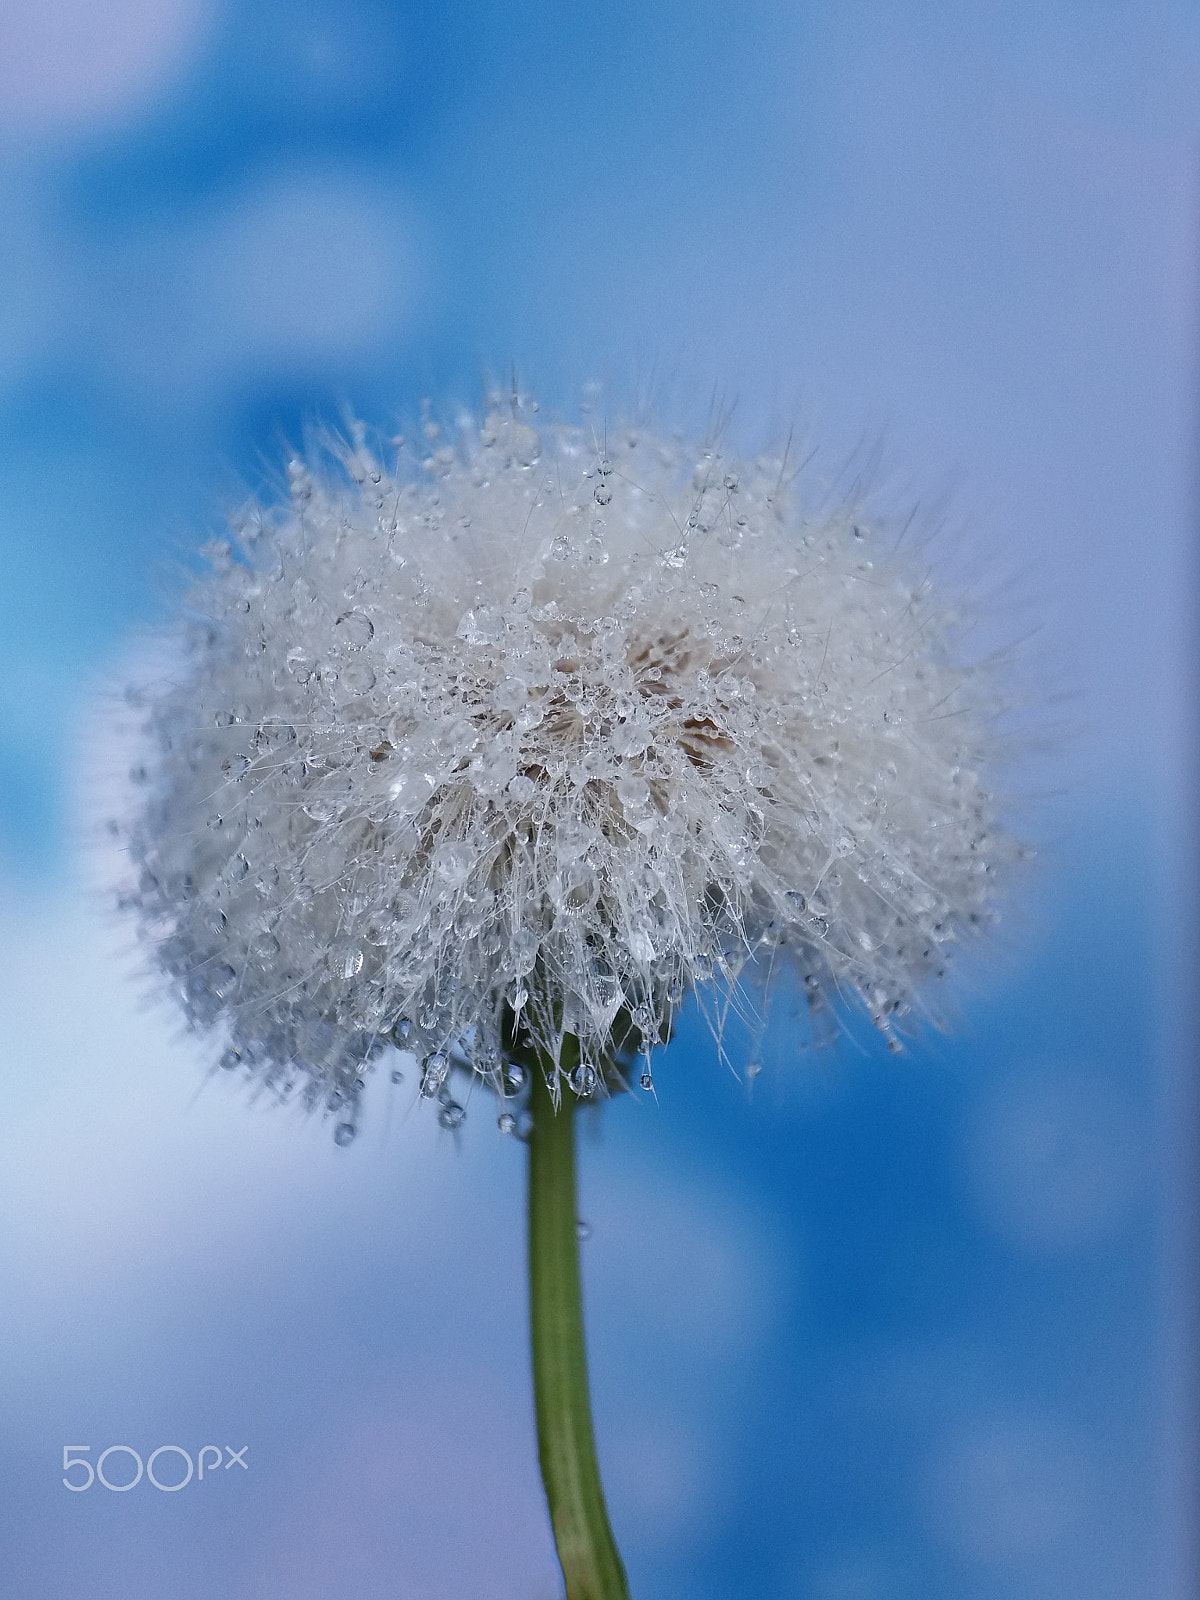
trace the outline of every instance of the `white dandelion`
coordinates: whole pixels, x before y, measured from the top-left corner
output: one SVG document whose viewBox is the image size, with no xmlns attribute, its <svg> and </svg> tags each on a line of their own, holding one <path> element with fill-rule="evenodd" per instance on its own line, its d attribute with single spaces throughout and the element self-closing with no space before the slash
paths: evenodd
<svg viewBox="0 0 1200 1600">
<path fill-rule="evenodd" d="M 288 500 L 241 516 L 192 597 L 181 671 L 149 696 L 143 804 L 130 833 L 134 902 L 193 1024 L 225 1029 L 227 1065 L 244 1064 L 272 1087 L 353 1111 L 366 1071 L 389 1040 L 424 1057 L 424 1091 L 442 1095 L 452 1060 L 503 1088 L 506 1031 L 516 1020 L 558 1076 L 564 1035 L 578 1040 L 577 1093 L 611 1084 L 615 1050 L 648 1056 L 686 993 L 729 994 L 752 961 L 795 972 L 816 1005 L 829 996 L 860 1003 L 892 1042 L 927 980 L 942 972 L 948 946 L 992 918 L 996 875 L 1014 853 L 984 782 L 996 686 L 955 652 L 959 615 L 853 504 L 809 506 L 782 453 L 735 461 L 715 443 L 690 448 L 641 431 L 535 426 L 535 411 L 514 399 L 446 439 L 427 418 L 420 460 L 401 447 L 386 468 L 361 428 L 317 462 L 292 461 Z"/>
<path fill-rule="evenodd" d="M 525 1107 L 498 1119 L 528 1141 L 530 1318 L 539 1455 L 568 1600 L 628 1600 L 623 1566 L 608 1522 L 592 1436 L 579 1279 L 573 1116 L 579 1102 L 624 1085 L 629 1067 L 651 1088 L 650 1057 L 686 994 L 707 999 L 716 1027 L 753 972 L 793 972 L 814 1003 L 859 1004 L 892 1041 L 953 943 L 991 918 L 996 876 L 1015 853 L 984 783 L 997 689 L 956 647 L 959 615 L 932 591 L 921 567 L 856 506 L 810 497 L 782 452 L 738 462 L 713 442 L 690 448 L 644 431 L 535 426 L 535 410 L 513 397 L 445 439 L 427 415 L 419 457 L 400 447 L 387 467 L 363 430 L 289 467 L 289 497 L 237 520 L 233 541 L 212 544 L 172 680 L 141 695 L 149 751 L 135 772 L 144 796 L 128 833 L 132 905 L 192 1024 L 222 1034 L 224 1064 L 335 1114 L 338 1142 L 353 1139 L 366 1075 L 391 1042 L 423 1058 L 420 1087 L 449 1129 L 464 1116 L 448 1085 L 456 1065 Z"/>
</svg>

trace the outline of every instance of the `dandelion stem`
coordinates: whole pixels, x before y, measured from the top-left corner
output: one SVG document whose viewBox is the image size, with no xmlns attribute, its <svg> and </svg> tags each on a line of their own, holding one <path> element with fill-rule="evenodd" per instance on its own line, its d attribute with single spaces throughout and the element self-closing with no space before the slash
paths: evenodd
<svg viewBox="0 0 1200 1600">
<path fill-rule="evenodd" d="M 540 1464 L 559 1558 L 565 1580 L 567 1600 L 629 1600 L 625 1571 L 610 1528 L 595 1452 L 589 1396 L 582 1310 L 576 1204 L 574 1132 L 576 1097 L 565 1084 L 557 1113 L 539 1064 L 531 1070 L 533 1127 L 529 1137 L 528 1229 L 532 1360 Z M 565 1049 L 578 1043 L 569 1037 Z"/>
</svg>

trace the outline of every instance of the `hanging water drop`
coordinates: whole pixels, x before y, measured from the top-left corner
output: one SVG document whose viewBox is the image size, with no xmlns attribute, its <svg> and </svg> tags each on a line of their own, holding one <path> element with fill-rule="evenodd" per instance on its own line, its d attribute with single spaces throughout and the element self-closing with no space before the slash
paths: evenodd
<svg viewBox="0 0 1200 1600">
<path fill-rule="evenodd" d="M 426 1098 L 435 1098 L 443 1086 L 449 1072 L 449 1057 L 441 1051 L 431 1052 L 425 1059 L 420 1093 Z"/>
<path fill-rule="evenodd" d="M 588 1064 L 584 1063 L 575 1068 L 568 1076 L 568 1083 L 573 1092 L 581 1099 L 590 1097 L 598 1087 L 599 1077 L 595 1068 Z"/>
</svg>

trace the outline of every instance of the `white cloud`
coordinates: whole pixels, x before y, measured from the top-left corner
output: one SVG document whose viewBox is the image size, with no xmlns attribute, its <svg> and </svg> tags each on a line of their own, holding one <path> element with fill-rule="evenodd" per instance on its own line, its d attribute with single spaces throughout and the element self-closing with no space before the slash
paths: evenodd
<svg viewBox="0 0 1200 1600">
<path fill-rule="evenodd" d="M 457 1600 L 466 1593 L 488 1600 L 550 1600 L 562 1592 L 536 1462 L 536 1446 L 528 1396 L 506 1394 L 494 1374 L 463 1366 L 452 1377 L 443 1366 L 431 1371 L 402 1370 L 394 1382 L 358 1394 L 332 1418 L 328 1430 L 287 1465 L 296 1487 L 279 1526 L 270 1530 L 249 1581 L 261 1600 L 321 1600 L 332 1594 L 353 1594 L 357 1600 L 387 1600 L 398 1594 L 429 1600 Z"/>
<path fill-rule="evenodd" d="M 0 130 L 21 134 L 55 133 L 116 119 L 140 110 L 172 82 L 203 41 L 216 8 L 213 0 L 43 0 L 0 0 Z"/>
<path fill-rule="evenodd" d="M 1123 1222 L 1136 1199 L 1141 1178 L 1141 1153 L 1137 1121 L 1121 1092 L 1097 1071 L 1048 1060 L 1008 1075 L 985 1094 L 975 1109 L 962 1149 L 964 1178 L 980 1213 L 992 1229 L 1018 1246 L 1035 1253 L 1052 1253 L 1085 1247 L 1105 1239 Z"/>
<path fill-rule="evenodd" d="M 335 378 L 343 370 L 387 363 L 426 307 L 430 278 L 427 241 L 415 211 L 393 181 L 355 167 L 325 165 L 267 170 L 168 229 L 161 226 L 126 236 L 99 266 L 112 291 L 97 301 L 94 341 L 110 368 L 145 399 L 187 408 L 213 401 L 225 384 L 279 379 L 317 371 Z"/>
<path fill-rule="evenodd" d="M 231 200 L 198 237 L 181 271 L 186 308 L 196 330 L 216 339 L 231 362 L 294 365 L 369 353 L 398 333 L 412 307 L 418 276 L 410 223 L 397 194 L 351 173 L 335 170 L 271 174 Z"/>
<path fill-rule="evenodd" d="M 969 1561 L 985 1564 L 1021 1563 L 1055 1550 L 1087 1513 L 1092 1499 L 1091 1468 L 1077 1443 L 1058 1427 L 1042 1419 L 1014 1416 L 968 1418 L 943 1438 L 933 1455 L 925 1486 L 927 1513 L 936 1535 L 950 1550 Z"/>
<path fill-rule="evenodd" d="M 680 1417 L 664 1411 L 654 1414 L 625 1415 L 619 1427 L 611 1429 L 611 1438 L 601 1440 L 602 1466 L 615 1519 L 621 1530 L 643 1543 L 661 1549 L 682 1545 L 690 1538 L 714 1527 L 717 1487 L 710 1439 Z"/>
<path fill-rule="evenodd" d="M 709 1180 L 687 1186 L 649 1167 L 615 1172 L 583 1159 L 581 1213 L 593 1232 L 584 1248 L 587 1284 L 596 1283 L 599 1302 L 653 1339 L 722 1361 L 756 1343 L 771 1329 L 793 1287 L 794 1264 L 785 1259 L 775 1227 L 740 1197 L 722 1191 Z"/>
</svg>

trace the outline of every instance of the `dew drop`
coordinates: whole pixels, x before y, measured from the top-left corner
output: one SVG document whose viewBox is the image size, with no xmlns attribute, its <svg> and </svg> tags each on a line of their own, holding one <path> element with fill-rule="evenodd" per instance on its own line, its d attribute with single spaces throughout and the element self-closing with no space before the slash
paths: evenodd
<svg viewBox="0 0 1200 1600">
<path fill-rule="evenodd" d="M 224 1052 L 220 1058 L 219 1065 L 223 1070 L 233 1070 L 239 1066 L 242 1060 L 241 1053 L 236 1049 L 231 1047 Z"/>
<path fill-rule="evenodd" d="M 761 1074 L 762 1068 L 761 1064 L 757 1061 L 751 1061 L 746 1068 L 746 1075 L 748 1079 L 752 1080 Z"/>
<path fill-rule="evenodd" d="M 339 642 L 352 649 L 362 649 L 372 640 L 375 631 L 373 623 L 362 611 L 350 610 L 340 616 L 335 623 L 335 636 Z"/>
<path fill-rule="evenodd" d="M 287 652 L 286 658 L 286 665 L 288 670 L 297 681 L 302 684 L 308 683 L 317 670 L 317 664 L 314 657 L 299 647 L 295 647 Z"/>
<path fill-rule="evenodd" d="M 465 1119 L 466 1113 L 462 1105 L 453 1100 L 449 1100 L 442 1107 L 438 1115 L 438 1122 L 442 1128 L 454 1130 L 460 1127 Z"/>
<path fill-rule="evenodd" d="M 612 492 L 607 483 L 602 482 L 596 486 L 594 493 L 594 499 L 597 504 L 601 506 L 606 506 L 611 502 L 612 496 Z"/>
<path fill-rule="evenodd" d="M 396 1022 L 391 1031 L 391 1036 L 394 1044 L 399 1048 L 403 1048 L 411 1036 L 413 1029 L 413 1025 L 410 1019 L 403 1017 Z"/>
<path fill-rule="evenodd" d="M 449 1060 L 446 1054 L 440 1051 L 431 1052 L 425 1059 L 421 1087 L 421 1095 L 426 1098 L 435 1098 L 444 1084 L 449 1071 Z"/>
<path fill-rule="evenodd" d="M 342 686 L 352 694 L 365 694 L 376 685 L 376 673 L 366 661 L 350 661 L 342 668 L 340 679 Z"/>
<path fill-rule="evenodd" d="M 404 1075 L 402 1071 L 398 1069 L 393 1069 L 390 1075 L 390 1081 L 395 1085 L 403 1082 Z"/>
<path fill-rule="evenodd" d="M 510 1062 L 505 1067 L 503 1076 L 505 1092 L 509 1094 L 519 1094 L 524 1087 L 527 1080 L 527 1073 L 525 1067 L 517 1062 Z"/>
<path fill-rule="evenodd" d="M 640 1078 L 640 1085 L 643 1090 L 650 1091 L 653 1089 L 653 1079 L 650 1071 L 646 1070 L 641 1073 Z"/>
<path fill-rule="evenodd" d="M 573 1092 L 580 1098 L 588 1098 L 594 1093 L 598 1086 L 599 1078 L 595 1068 L 587 1064 L 581 1064 L 568 1075 L 568 1083 Z"/>
<path fill-rule="evenodd" d="M 340 1147 L 346 1147 L 355 1139 L 357 1132 L 355 1125 L 349 1121 L 343 1121 L 337 1125 L 334 1136 L 335 1144 Z"/>
<path fill-rule="evenodd" d="M 508 1135 L 515 1133 L 517 1125 L 517 1119 L 512 1113 L 505 1111 L 498 1117 L 497 1124 L 498 1128 L 501 1133 Z"/>
<path fill-rule="evenodd" d="M 281 947 L 277 938 L 269 932 L 263 932 L 255 937 L 251 942 L 250 949 L 253 955 L 262 960 L 269 960 L 279 953 Z"/>
<path fill-rule="evenodd" d="M 587 1241 L 592 1235 L 593 1231 L 591 1225 L 581 1219 L 577 1219 L 576 1224 L 576 1236 L 578 1241 L 583 1242 Z"/>
</svg>

